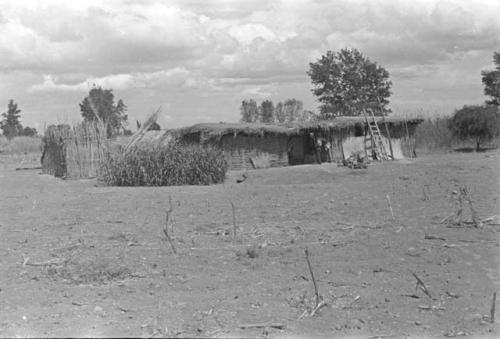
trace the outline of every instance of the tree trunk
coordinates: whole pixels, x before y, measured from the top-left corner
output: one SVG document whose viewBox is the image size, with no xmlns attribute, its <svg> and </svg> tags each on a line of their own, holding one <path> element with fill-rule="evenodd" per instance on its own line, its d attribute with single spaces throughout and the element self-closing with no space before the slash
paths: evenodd
<svg viewBox="0 0 500 339">
<path fill-rule="evenodd" d="M 479 138 L 477 139 L 476 140 L 476 152 L 479 152 L 480 150 L 480 144 L 481 140 Z"/>
</svg>

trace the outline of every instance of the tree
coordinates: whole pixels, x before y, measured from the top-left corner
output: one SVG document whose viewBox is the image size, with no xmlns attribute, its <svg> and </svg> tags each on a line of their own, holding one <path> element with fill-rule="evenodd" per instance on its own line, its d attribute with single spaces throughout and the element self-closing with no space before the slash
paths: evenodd
<svg viewBox="0 0 500 339">
<path fill-rule="evenodd" d="M 273 102 L 269 100 L 266 100 L 261 103 L 260 108 L 260 115 L 259 113 L 260 118 L 260 122 L 267 123 L 273 123 L 275 119 L 274 114 L 274 106 Z"/>
<path fill-rule="evenodd" d="M 303 105 L 302 101 L 294 99 L 289 99 L 285 101 L 284 105 L 284 109 L 286 120 L 286 122 L 293 122 L 298 121 L 303 111 Z"/>
<path fill-rule="evenodd" d="M 474 139 L 476 146 L 476 151 L 480 151 L 480 145 L 485 142 L 490 140 L 499 134 L 498 108 L 495 106 L 476 106 L 465 106 L 459 110 L 456 111 L 448 123 L 448 127 L 454 136 L 461 140 Z"/>
<path fill-rule="evenodd" d="M 127 108 L 121 99 L 115 104 L 114 100 L 114 96 L 111 89 L 103 89 L 100 87 L 95 87 L 90 90 L 89 95 L 85 97 L 79 106 L 84 120 L 89 121 L 100 120 L 106 125 L 108 138 L 118 134 L 123 130 L 128 118 L 125 113 Z"/>
<path fill-rule="evenodd" d="M 299 122 L 309 122 L 316 121 L 318 120 L 318 116 L 313 112 L 309 110 L 303 110 L 298 119 Z"/>
<path fill-rule="evenodd" d="M 371 61 L 355 49 L 343 49 L 337 53 L 329 51 L 314 63 L 309 63 L 310 69 L 307 73 L 310 77 L 314 87 L 312 91 L 314 95 L 318 97 L 320 104 L 320 118 L 327 119 L 340 115 L 347 116 L 359 115 L 362 109 L 372 109 L 376 115 L 385 115 L 391 111 L 387 107 L 389 102 L 391 83 L 388 72 L 382 67 Z"/>
<path fill-rule="evenodd" d="M 500 51 L 494 53 L 493 61 L 496 67 L 496 70 L 486 71 L 481 72 L 482 77 L 482 81 L 484 85 L 484 94 L 492 98 L 486 101 L 487 104 L 491 104 L 496 106 L 500 106 Z"/>
<path fill-rule="evenodd" d="M 38 133 L 36 129 L 27 126 L 23 128 L 22 128 L 20 135 L 24 136 L 33 137 L 31 136 L 36 136 Z"/>
<path fill-rule="evenodd" d="M 286 122 L 286 117 L 284 109 L 284 106 L 282 102 L 279 102 L 275 107 L 275 119 L 277 123 L 282 123 Z"/>
<path fill-rule="evenodd" d="M 2 113 L 3 120 L 0 123 L 0 128 L 2 129 L 3 133 L 9 140 L 21 134 L 22 130 L 22 126 L 19 120 L 21 111 L 18 107 L 17 103 L 16 103 L 11 99 L 8 104 L 8 108 L 7 112 Z"/>
<path fill-rule="evenodd" d="M 251 99 L 249 100 L 245 100 L 243 101 L 240 109 L 241 117 L 241 121 L 244 122 L 257 122 L 259 119 L 259 114 L 257 104 L 255 100 Z"/>
</svg>

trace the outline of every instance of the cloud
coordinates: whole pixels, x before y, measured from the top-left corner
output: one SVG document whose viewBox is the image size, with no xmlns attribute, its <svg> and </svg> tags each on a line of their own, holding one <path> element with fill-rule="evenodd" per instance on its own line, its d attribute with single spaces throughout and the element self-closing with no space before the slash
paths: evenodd
<svg viewBox="0 0 500 339">
<path fill-rule="evenodd" d="M 186 121 L 210 108 L 213 114 L 229 118 L 239 110 L 227 104 L 238 105 L 242 97 L 271 98 L 275 96 L 286 98 L 293 95 L 307 103 L 314 104 L 307 72 L 310 64 L 329 50 L 337 51 L 343 48 L 355 48 L 390 71 L 394 86 L 394 101 L 408 100 L 423 94 L 420 88 L 433 88 L 426 95 L 428 102 L 439 101 L 439 87 L 448 95 L 460 98 L 442 87 L 447 86 L 476 98 L 482 95 L 479 71 L 491 65 L 492 52 L 500 49 L 500 2 L 484 0 L 424 0 L 406 1 L 384 0 L 311 0 L 307 1 L 263 0 L 174 0 L 166 2 L 158 0 L 92 0 L 65 2 L 58 0 L 20 0 L 3 3 L 0 14 L 0 77 L 7 79 L 19 79 L 11 86 L 1 84 L 0 100 L 8 100 L 11 95 L 29 95 L 33 102 L 53 100 L 54 93 L 65 93 L 60 97 L 59 110 L 95 84 L 117 90 L 131 108 L 141 111 L 142 106 L 170 103 L 172 111 L 188 114 L 183 118 L 170 113 L 174 121 Z M 204 107 L 197 107 L 199 99 Z"/>
<path fill-rule="evenodd" d="M 73 84 L 58 83 L 56 79 L 51 75 L 45 75 L 42 83 L 33 85 L 29 88 L 29 92 L 33 93 L 38 92 L 63 91 L 89 91 L 93 86 L 121 90 L 146 87 L 151 86 L 158 86 L 164 84 L 175 84 L 180 85 L 187 81 L 189 73 L 185 68 L 175 68 L 173 69 L 149 73 L 115 74 L 97 78 L 89 78 L 81 82 Z"/>
</svg>

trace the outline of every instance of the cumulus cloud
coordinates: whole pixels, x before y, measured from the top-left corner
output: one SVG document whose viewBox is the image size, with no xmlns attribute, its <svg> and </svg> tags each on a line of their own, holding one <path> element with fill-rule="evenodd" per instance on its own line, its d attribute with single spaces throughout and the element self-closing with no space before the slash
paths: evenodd
<svg viewBox="0 0 500 339">
<path fill-rule="evenodd" d="M 93 86 L 97 86 L 105 88 L 121 90 L 162 85 L 160 84 L 180 85 L 187 82 L 189 73 L 185 68 L 175 68 L 169 70 L 147 73 L 117 74 L 108 75 L 103 77 L 95 78 L 89 78 L 82 82 L 71 84 L 57 82 L 57 79 L 50 75 L 45 75 L 42 83 L 33 85 L 29 89 L 30 93 L 38 92 L 61 91 L 89 91 Z"/>
<path fill-rule="evenodd" d="M 8 2 L 2 6 L 0 14 L 0 71 L 5 74 L 30 73 L 23 87 L 35 98 L 56 92 L 77 93 L 86 91 L 94 84 L 122 91 L 131 97 L 124 101 L 141 101 L 139 94 L 152 98 L 167 97 L 173 110 L 188 107 L 197 112 L 192 100 L 180 98 L 196 95 L 222 102 L 241 100 L 237 96 L 269 98 L 290 88 L 298 94 L 301 87 L 304 102 L 314 103 L 307 74 L 308 66 L 328 50 L 338 51 L 342 48 L 357 48 L 363 53 L 389 70 L 395 87 L 395 100 L 418 94 L 406 83 L 413 81 L 413 86 L 443 86 L 442 76 L 453 80 L 454 88 L 470 89 L 464 81 L 472 81 L 490 63 L 493 51 L 500 49 L 500 1 L 424 0 L 406 1 L 384 0 L 312 0 L 308 1 L 262 0 L 239 1 L 235 0 L 174 0 L 167 2 L 156 0 L 91 0 L 68 2 L 56 0 L 19 0 Z M 0 100 L 8 100 L 8 91 L 0 95 Z M 480 81 L 475 88 L 480 93 Z M 230 116 L 228 108 L 224 116 Z"/>
</svg>

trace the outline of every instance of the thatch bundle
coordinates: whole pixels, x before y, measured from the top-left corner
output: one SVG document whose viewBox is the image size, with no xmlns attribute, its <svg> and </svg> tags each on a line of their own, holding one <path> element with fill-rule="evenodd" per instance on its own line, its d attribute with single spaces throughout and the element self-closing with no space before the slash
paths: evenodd
<svg viewBox="0 0 500 339">
<path fill-rule="evenodd" d="M 63 177 L 76 179 L 83 178 L 89 178 L 97 176 L 100 163 L 104 156 L 107 147 L 106 130 L 105 125 L 100 122 L 83 122 L 76 125 L 72 128 L 68 125 L 52 125 L 47 128 L 43 140 L 42 169 L 43 173 L 52 174 L 57 177 Z"/>
</svg>

